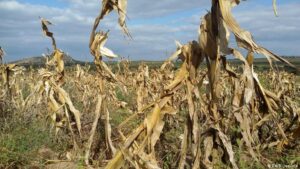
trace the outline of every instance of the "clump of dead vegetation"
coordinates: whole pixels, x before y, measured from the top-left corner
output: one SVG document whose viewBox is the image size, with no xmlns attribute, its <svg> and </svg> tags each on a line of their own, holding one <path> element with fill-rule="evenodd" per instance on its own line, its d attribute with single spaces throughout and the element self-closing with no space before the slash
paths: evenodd
<svg viewBox="0 0 300 169">
<path fill-rule="evenodd" d="M 42 29 L 45 35 L 51 38 L 54 51 L 48 56 L 46 67 L 35 72 L 15 65 L 1 65 L 0 119 L 5 121 L 12 112 L 17 112 L 23 116 L 34 114 L 36 119 L 49 119 L 53 132 L 48 134 L 56 136 L 57 144 L 62 137 L 67 147 L 59 154 L 51 153 L 46 148 L 38 151 L 42 154 L 48 152 L 49 156 L 45 157 L 41 167 L 60 168 L 79 166 L 94 168 L 103 167 L 107 169 L 130 168 L 235 168 L 263 168 L 278 161 L 274 156 L 284 157 L 290 150 L 298 150 L 300 131 L 299 86 L 296 82 L 296 76 L 285 72 L 277 72 L 272 69 L 268 72 L 255 73 L 253 62 L 255 52 L 266 56 L 272 66 L 272 60 L 281 61 L 293 67 L 292 64 L 256 43 L 249 32 L 240 27 L 231 13 L 231 9 L 239 4 L 240 0 L 212 0 L 211 10 L 202 19 L 199 29 L 199 39 L 183 45 L 176 41 L 177 49 L 171 57 L 158 69 L 151 69 L 142 63 L 136 71 L 130 71 L 130 61 L 123 59 L 117 65 L 118 70 L 114 73 L 103 60 L 103 57 L 114 58 L 119 57 L 105 46 L 109 33 L 97 29 L 102 19 L 115 9 L 119 16 L 119 24 L 125 34 L 130 37 L 126 24 L 127 0 L 102 0 L 102 9 L 96 19 L 91 33 L 89 46 L 96 66 L 96 72 L 91 72 L 89 66 L 84 67 L 77 65 L 75 72 L 65 72 L 62 51 L 57 48 L 53 33 L 47 29 L 51 22 L 41 18 Z M 227 58 L 230 54 L 242 62 L 241 71 L 227 63 Z M 229 46 L 229 36 L 234 35 L 238 46 L 237 50 Z M 179 58 L 182 62 L 180 68 L 176 69 L 172 60 Z M 7 161 L 2 165 L 16 167 L 22 165 Z M 291 164 L 298 164 L 300 160 L 296 158 L 287 162 Z M 248 54 L 244 57 L 239 48 L 247 50 Z M 10 150 L 0 148 L 0 153 Z M 199 68 L 201 64 L 206 64 L 205 68 Z"/>
</svg>

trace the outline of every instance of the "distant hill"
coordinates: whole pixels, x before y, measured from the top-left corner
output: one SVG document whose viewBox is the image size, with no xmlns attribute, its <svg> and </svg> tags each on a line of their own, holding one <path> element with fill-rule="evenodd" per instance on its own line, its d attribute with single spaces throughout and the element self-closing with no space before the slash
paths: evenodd
<svg viewBox="0 0 300 169">
<path fill-rule="evenodd" d="M 33 57 L 25 58 L 23 59 L 11 62 L 9 63 L 14 64 L 16 64 L 22 66 L 28 67 L 30 66 L 37 67 L 44 66 L 46 62 L 46 58 L 43 56 L 37 56 Z M 66 66 L 74 65 L 79 64 L 83 64 L 86 62 L 79 61 L 74 59 L 70 56 L 65 54 L 63 59 Z"/>
<path fill-rule="evenodd" d="M 42 56 L 38 56 L 34 57 L 31 57 L 9 63 L 16 64 L 22 66 L 28 67 L 32 66 L 33 67 L 44 67 L 46 62 L 46 58 Z M 292 68 L 287 65 L 280 62 L 273 62 L 275 68 L 276 68 L 299 74 L 300 62 L 300 57 L 286 56 L 282 57 L 286 59 L 296 66 L 296 69 Z M 137 69 L 140 64 L 143 63 L 147 64 L 150 68 L 158 68 L 162 65 L 164 61 L 157 61 L 138 60 L 134 61 L 130 61 L 130 68 L 133 69 Z M 72 66 L 77 64 L 82 65 L 88 64 L 92 66 L 91 68 L 95 70 L 95 66 L 93 62 L 87 62 L 79 61 L 74 59 L 70 56 L 65 54 L 64 58 L 65 66 Z M 270 66 L 267 59 L 265 58 L 255 58 L 254 63 L 254 67 L 258 70 L 269 70 Z M 112 60 L 114 61 L 107 60 L 105 61 L 112 69 L 116 69 L 118 61 Z M 242 63 L 240 60 L 236 59 L 228 59 L 228 63 L 232 64 L 233 65 L 241 65 Z M 181 61 L 176 61 L 175 64 L 176 67 L 180 67 Z"/>
</svg>

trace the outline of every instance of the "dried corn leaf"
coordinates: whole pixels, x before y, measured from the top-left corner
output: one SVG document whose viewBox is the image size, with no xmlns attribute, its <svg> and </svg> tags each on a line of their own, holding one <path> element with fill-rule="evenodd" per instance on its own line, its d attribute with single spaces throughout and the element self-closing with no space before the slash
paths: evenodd
<svg viewBox="0 0 300 169">
<path fill-rule="evenodd" d="M 53 36 L 53 33 L 48 30 L 48 25 L 52 25 L 53 24 L 49 21 L 45 19 L 40 17 L 41 21 L 42 28 L 44 35 L 50 37 L 52 41 L 52 44 L 55 51 L 57 49 L 55 40 Z"/>
<path fill-rule="evenodd" d="M 226 57 L 221 57 L 223 66 L 224 66 L 224 68 L 229 75 L 235 78 L 238 78 L 238 76 L 236 72 L 233 71 L 235 70 L 232 70 L 230 66 L 227 64 L 227 60 Z"/>
<path fill-rule="evenodd" d="M 230 31 L 227 26 L 225 22 L 221 18 L 217 18 L 219 19 L 219 35 L 220 41 L 219 39 L 220 47 L 219 45 L 220 49 L 220 54 L 221 56 L 230 55 L 231 53 L 231 51 L 229 47 L 228 47 L 229 45 Z"/>
<path fill-rule="evenodd" d="M 59 103 L 55 100 L 54 95 L 53 97 L 54 92 L 52 89 L 49 93 L 48 97 L 49 99 L 48 104 L 48 108 L 50 108 L 51 112 L 50 119 L 51 117 L 52 123 L 54 126 L 57 121 L 57 119 L 56 121 L 58 111 L 62 108 L 62 106 L 58 104 Z M 57 131 L 56 129 L 56 135 L 57 133 L 58 129 Z"/>
<path fill-rule="evenodd" d="M 151 137 L 151 140 L 155 141 L 155 144 L 158 139 L 160 135 L 160 131 L 162 130 L 164 123 L 162 120 L 163 116 L 161 112 L 161 108 L 156 104 L 154 109 L 152 113 L 148 115 L 146 119 L 145 120 L 145 124 L 147 127 L 147 135 Z M 154 148 L 154 144 L 155 145 L 152 141 L 151 143 L 151 148 Z M 156 130 L 154 130 L 155 128 L 156 126 Z"/>
<path fill-rule="evenodd" d="M 101 61 L 100 64 L 104 71 L 108 73 L 111 78 L 116 81 L 118 81 L 117 77 L 116 76 L 109 68 L 105 62 Z"/>
<path fill-rule="evenodd" d="M 41 19 L 42 28 L 44 35 L 49 37 L 53 37 L 53 33 L 48 30 L 48 25 L 52 25 L 53 24 L 49 21 L 43 18 L 39 18 Z"/>
<path fill-rule="evenodd" d="M 111 133 L 112 131 L 110 123 L 109 111 L 106 108 L 106 112 L 105 117 L 106 117 L 105 122 L 105 130 L 106 138 L 106 142 L 110 149 L 113 155 L 116 153 L 116 149 L 113 144 L 111 137 Z"/>
<path fill-rule="evenodd" d="M 187 78 L 189 74 L 187 68 L 187 64 L 188 63 L 184 62 L 180 69 L 177 73 L 173 82 L 166 87 L 165 90 L 171 90 L 177 86 L 181 83 Z"/>
<path fill-rule="evenodd" d="M 259 93 L 258 93 L 263 100 L 265 104 L 266 105 L 269 112 L 273 114 L 277 113 L 272 109 L 272 108 L 268 98 L 267 97 L 263 87 L 262 86 L 260 82 L 257 74 L 253 72 L 253 76 L 255 83 L 255 85 L 257 85 Z"/>
<path fill-rule="evenodd" d="M 113 159 L 110 160 L 106 166 L 105 169 L 117 169 L 121 168 L 124 163 L 125 163 L 125 159 L 123 154 L 122 153 L 123 150 L 119 151 L 118 151 L 113 158 Z M 136 128 L 135 130 L 125 141 L 123 145 L 124 146 L 120 148 L 122 149 L 128 149 L 134 142 L 137 138 L 145 129 L 146 128 L 144 124 L 143 124 Z"/>
<path fill-rule="evenodd" d="M 76 123 L 78 131 L 81 137 L 81 119 L 80 121 L 81 116 L 80 112 L 75 108 L 71 100 L 69 95 L 65 90 L 58 86 L 56 86 L 56 88 L 59 93 L 62 97 L 63 101 L 67 104 L 68 108 L 73 114 L 75 118 Z"/>
<path fill-rule="evenodd" d="M 126 20 L 127 4 L 127 0 L 103 0 L 102 3 L 102 10 L 99 18 L 100 20 L 103 19 L 105 15 L 109 14 L 111 11 L 115 9 L 118 12 L 119 16 L 119 24 L 123 31 L 127 36 L 130 36 L 129 32 L 126 25 L 125 18 Z"/>
<path fill-rule="evenodd" d="M 125 19 L 126 21 L 127 5 L 127 0 L 120 0 L 116 1 L 118 2 L 118 10 L 117 8 L 119 16 L 119 21 L 118 21 L 120 26 L 121 26 L 122 29 L 125 34 L 130 37 L 131 36 L 127 27 L 126 24 Z"/>
<path fill-rule="evenodd" d="M 177 50 L 165 61 L 161 67 L 161 70 L 164 70 L 166 66 L 167 65 L 172 61 L 174 60 L 182 53 L 181 48 L 180 46 L 179 50 L 177 47 Z"/>
<path fill-rule="evenodd" d="M 159 113 L 158 105 L 155 106 L 150 122 L 153 123 L 149 125 L 147 120 L 147 132 L 151 132 L 151 128 L 149 127 L 152 127 L 152 132 L 153 132 L 151 136 L 151 142 L 152 150 L 154 150 L 154 147 L 159 139 L 160 136 L 163 129 L 165 123 L 163 120 L 165 114 L 172 114 L 172 115 L 176 114 L 177 111 L 173 108 L 167 105 L 162 108 Z M 148 118 L 147 118 L 148 120 L 150 119 Z M 155 124 L 154 125 L 154 126 L 151 125 Z"/>
<path fill-rule="evenodd" d="M 108 37 L 108 32 L 104 33 L 105 32 L 97 32 L 95 36 L 92 43 L 90 48 L 92 53 L 95 57 L 96 61 L 98 61 L 102 59 L 102 56 L 106 56 L 110 58 L 114 58 L 117 57 L 111 50 L 105 47 L 104 46 L 107 41 Z"/>
<path fill-rule="evenodd" d="M 180 159 L 178 164 L 178 168 L 180 169 L 184 169 L 186 163 L 186 159 L 188 148 L 188 138 L 189 140 L 188 133 L 188 127 L 189 126 L 185 125 L 184 132 L 181 143 L 181 148 Z"/>
<path fill-rule="evenodd" d="M 182 55 L 183 59 L 182 60 L 186 61 L 188 65 L 189 77 L 192 83 L 196 83 L 195 82 L 196 77 L 197 69 L 204 58 L 202 54 L 202 51 L 198 42 L 194 41 L 192 41 L 182 47 Z"/>
<path fill-rule="evenodd" d="M 242 135 L 247 147 L 250 154 L 257 162 L 258 160 L 257 156 L 256 154 L 254 150 L 253 151 L 252 143 L 254 143 L 250 130 L 250 122 L 249 118 L 248 118 L 246 113 L 234 113 L 234 115 L 239 123 L 242 131 Z"/>
<path fill-rule="evenodd" d="M 295 68 L 295 66 L 285 59 L 280 57 L 276 55 L 264 48 L 260 46 L 255 43 L 252 36 L 249 32 L 242 29 L 241 29 L 239 25 L 233 17 L 231 13 L 231 9 L 234 5 L 238 4 L 233 1 L 227 0 L 221 0 L 223 1 L 219 1 L 221 14 L 223 19 L 228 27 L 234 34 L 236 38 L 236 40 L 239 46 L 244 48 L 250 51 L 256 52 L 262 54 L 267 57 L 269 61 L 271 66 L 272 66 L 272 59 L 283 62 L 289 65 L 290 66 Z"/>
<path fill-rule="evenodd" d="M 99 118 L 100 118 L 101 111 L 102 99 L 103 101 L 102 97 L 104 96 L 98 95 L 98 101 L 96 107 L 95 114 L 95 118 L 93 123 L 92 128 L 90 132 L 90 136 L 86 145 L 85 156 L 85 161 L 86 165 L 89 165 L 89 161 L 90 151 L 93 141 L 94 137 L 97 127 Z"/>
<path fill-rule="evenodd" d="M 209 13 L 210 14 L 206 14 L 203 19 L 200 26 L 200 37 L 199 35 L 200 46 L 202 50 L 206 54 L 204 55 L 209 56 L 210 59 L 215 60 L 217 55 L 217 44 L 213 37 L 214 37 L 212 30 L 211 14 Z"/>
<path fill-rule="evenodd" d="M 63 75 L 64 73 L 64 60 L 63 62 L 64 53 L 59 50 L 55 50 L 54 52 L 53 59 L 54 64 L 55 62 L 56 67 L 56 71 L 61 74 Z"/>
<path fill-rule="evenodd" d="M 105 169 L 120 169 L 124 164 L 125 163 L 124 156 L 121 151 L 118 151 L 112 160 L 111 159 L 107 165 L 106 165 Z"/>
<path fill-rule="evenodd" d="M 234 153 L 232 147 L 232 145 L 229 139 L 220 129 L 216 128 L 214 129 L 218 131 L 218 135 L 222 142 L 222 143 L 224 146 L 229 157 L 229 160 L 231 164 L 234 169 L 238 169 L 238 167 L 235 161 L 234 157 Z"/>
<path fill-rule="evenodd" d="M 243 76 L 245 76 L 245 82 L 244 82 L 245 84 L 244 99 L 245 104 L 251 103 L 250 102 L 253 96 L 254 92 L 254 84 L 253 75 L 252 73 L 253 67 L 250 66 L 248 62 L 245 62 L 245 64 Z M 247 58 L 253 58 L 253 53 L 251 52 L 249 52 Z"/>
</svg>

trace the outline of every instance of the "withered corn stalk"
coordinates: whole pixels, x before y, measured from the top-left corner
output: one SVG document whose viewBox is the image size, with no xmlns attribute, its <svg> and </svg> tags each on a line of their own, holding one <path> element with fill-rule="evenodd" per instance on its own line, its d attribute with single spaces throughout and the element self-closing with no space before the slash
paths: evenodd
<svg viewBox="0 0 300 169">
<path fill-rule="evenodd" d="M 74 107 L 73 103 L 70 98 L 69 94 L 63 89 L 64 81 L 64 63 L 63 58 L 64 54 L 61 50 L 56 47 L 56 43 L 54 38 L 53 33 L 48 30 L 48 25 L 51 25 L 51 22 L 43 18 L 41 18 L 42 29 L 45 36 L 50 37 L 52 41 L 53 49 L 51 56 L 52 57 L 50 61 L 45 64 L 55 67 L 55 72 L 50 70 L 44 69 L 39 70 L 39 73 L 42 78 L 43 83 L 40 87 L 40 91 L 45 94 L 48 103 L 48 107 L 50 111 L 50 115 L 54 128 L 55 126 L 56 135 L 60 128 L 68 126 L 72 135 L 73 139 L 74 147 L 77 148 L 77 142 L 79 141 L 77 135 L 73 130 L 74 130 L 71 124 L 72 123 L 71 119 L 70 114 L 74 117 L 76 123 L 77 129 L 77 133 L 81 139 L 81 113 Z"/>
<path fill-rule="evenodd" d="M 138 107 L 138 112 L 142 112 L 149 108 L 153 107 L 152 113 L 148 114 L 144 121 L 132 134 L 127 137 L 123 138 L 123 145 L 106 167 L 108 169 L 122 168 L 126 164 L 139 168 L 160 168 L 156 159 L 155 146 L 161 134 L 164 124 L 164 116 L 167 114 L 174 114 L 175 110 L 172 106 L 171 97 L 181 88 L 186 88 L 186 100 L 188 107 L 188 112 L 181 150 L 181 157 L 177 168 L 184 168 L 188 166 L 195 168 L 202 166 L 206 168 L 213 168 L 214 164 L 219 160 L 217 156 L 225 156 L 228 160 L 232 168 L 238 168 L 232 146 L 232 141 L 226 132 L 228 131 L 229 119 L 224 117 L 223 110 L 221 109 L 223 100 L 233 103 L 228 116 L 234 116 L 239 124 L 241 129 L 242 139 L 253 159 L 266 165 L 263 157 L 259 152 L 260 143 L 258 132 L 259 128 L 268 121 L 272 121 L 276 127 L 277 137 L 277 142 L 271 145 L 277 145 L 280 150 L 291 141 L 295 139 L 286 135 L 281 123 L 276 117 L 278 116 L 274 108 L 279 108 L 276 97 L 270 92 L 263 88 L 259 81 L 258 77 L 253 68 L 254 53 L 258 53 L 266 56 L 272 68 L 272 59 L 283 62 L 293 67 L 291 63 L 255 43 L 250 33 L 240 28 L 240 27 L 231 14 L 231 8 L 239 4 L 240 0 L 213 0 L 211 11 L 203 18 L 200 28 L 199 43 L 195 41 L 183 46 L 177 43 L 177 50 L 165 63 L 162 67 L 162 70 L 173 59 L 178 56 L 183 62 L 174 79 L 169 85 L 165 87 L 159 99 L 142 108 L 143 102 L 143 98 L 139 93 L 146 90 L 141 87 L 138 91 L 137 97 Z M 203 80 L 197 81 L 197 69 L 202 60 L 206 59 L 207 67 L 208 71 L 206 75 L 209 80 L 209 89 L 210 93 L 206 96 L 210 103 L 206 103 L 201 100 L 198 86 L 202 85 Z M 226 58 L 227 55 L 232 55 L 243 62 L 243 73 L 239 74 L 233 70 L 227 65 Z M 230 32 L 234 34 L 239 47 L 248 50 L 248 54 L 246 58 L 236 49 L 229 47 L 229 40 Z M 226 90 L 226 85 L 230 85 L 234 88 L 231 102 L 224 96 L 224 90 Z M 206 117 L 204 125 L 200 123 L 200 119 L 202 112 Z M 222 77 L 222 70 L 227 71 L 228 77 L 226 78 Z M 192 162 L 187 162 L 186 158 L 188 153 L 192 158 Z M 231 80 L 230 84 L 224 84 L 226 79 Z M 212 154 L 213 151 L 218 151 L 217 154 Z M 205 149 L 201 150 L 202 144 Z M 119 133 L 124 136 L 120 130 Z"/>
<path fill-rule="evenodd" d="M 6 99 L 17 111 L 26 112 L 36 108 L 32 105 L 47 106 L 53 126 L 57 132 L 64 132 L 73 139 L 69 139 L 74 148 L 60 157 L 63 160 L 75 161 L 84 160 L 87 167 L 112 169 L 125 168 L 148 168 L 152 169 L 165 168 L 217 168 L 221 166 L 228 168 L 239 168 L 244 158 L 265 166 L 273 160 L 264 154 L 271 149 L 276 150 L 278 157 L 285 151 L 290 149 L 299 148 L 300 126 L 300 113 L 299 104 L 300 86 L 295 82 L 296 76 L 285 72 L 275 72 L 273 68 L 269 72 L 255 73 L 254 58 L 255 53 L 266 55 L 271 64 L 272 59 L 281 61 L 291 66 L 289 62 L 258 45 L 253 39 L 250 33 L 242 29 L 235 20 L 231 13 L 232 7 L 239 4 L 239 0 L 212 0 L 212 8 L 202 19 L 199 29 L 198 41 L 192 41 L 186 44 L 176 41 L 177 49 L 163 64 L 160 68 L 153 69 L 143 63 L 134 72 L 130 68 L 130 61 L 122 58 L 118 65 L 118 69 L 115 74 L 104 61 L 103 57 L 114 58 L 118 56 L 105 46 L 109 32 L 97 31 L 100 21 L 113 10 L 117 11 L 119 15 L 119 24 L 126 35 L 130 36 L 125 23 L 127 0 L 102 0 L 102 9 L 96 19 L 91 33 L 89 46 L 97 69 L 96 73 L 90 70 L 90 66 L 76 66 L 76 72 L 71 71 L 66 74 L 63 59 L 64 53 L 57 48 L 53 33 L 49 31 L 48 27 L 51 23 L 41 17 L 41 22 L 44 34 L 52 39 L 53 51 L 47 59 L 47 68 L 38 70 L 39 76 L 35 76 L 34 71 L 25 72 L 23 68 L 15 65 L 1 65 L 0 98 L 0 106 Z M 226 58 L 231 54 L 240 61 L 239 68 L 229 65 Z M 229 46 L 229 35 L 233 34 L 239 47 L 235 49 Z M 27 83 L 30 93 L 27 97 L 22 95 L 23 83 Z M 176 58 L 182 61 L 178 70 L 173 63 Z M 243 48 L 248 51 L 247 57 L 243 55 L 239 48 Z M 264 86 L 262 80 L 267 80 L 271 85 Z M 38 112 L 45 112 L 42 107 Z M 125 113 L 127 118 L 120 117 Z M 170 154 L 174 157 L 168 159 Z M 73 91 L 68 93 L 68 88 Z M 7 99 L 10 94 L 12 99 Z M 28 72 L 28 76 L 23 75 Z"/>
<path fill-rule="evenodd" d="M 104 46 L 108 38 L 108 32 L 105 33 L 101 31 L 97 33 L 97 28 L 101 20 L 108 14 L 115 9 L 118 13 L 119 17 L 119 24 L 126 35 L 130 36 L 130 35 L 125 22 L 126 16 L 127 0 L 117 0 L 119 1 L 111 0 L 102 0 L 102 9 L 99 14 L 95 20 L 90 37 L 90 41 L 89 45 L 90 49 L 90 53 L 94 56 L 94 62 L 97 68 L 98 83 L 99 91 L 98 102 L 95 114 L 95 119 L 93 123 L 93 126 L 91 130 L 89 139 L 86 146 L 85 153 L 85 161 L 86 165 L 89 165 L 89 161 L 90 151 L 94 138 L 96 130 L 95 130 L 99 122 L 100 115 L 102 111 L 102 115 L 105 119 L 104 123 L 105 133 L 105 140 L 107 148 L 110 150 L 112 156 L 115 155 L 116 150 L 112 142 L 111 137 L 111 133 L 110 116 L 109 111 L 107 107 L 107 100 L 110 96 L 106 88 L 107 82 L 111 81 L 118 82 L 118 80 L 113 72 L 109 68 L 102 59 L 104 55 L 109 58 L 116 58 L 117 56 L 109 49 Z"/>
<path fill-rule="evenodd" d="M 9 100 L 13 101 L 14 100 L 13 96 L 13 92 L 19 92 L 19 90 L 20 90 L 17 82 L 16 75 L 21 74 L 23 73 L 21 72 L 25 70 L 25 68 L 24 67 L 18 66 L 14 64 L 2 64 L 4 65 L 0 65 L 0 72 L 2 77 L 1 82 L 5 88 L 5 94 Z"/>
</svg>

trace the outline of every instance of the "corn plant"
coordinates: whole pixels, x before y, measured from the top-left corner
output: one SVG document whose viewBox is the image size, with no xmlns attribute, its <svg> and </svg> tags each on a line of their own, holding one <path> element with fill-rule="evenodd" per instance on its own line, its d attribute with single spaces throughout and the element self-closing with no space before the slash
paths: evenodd
<svg viewBox="0 0 300 169">
<path fill-rule="evenodd" d="M 53 32 L 49 32 L 50 21 L 40 17 L 43 34 L 51 39 L 53 50 L 46 58 L 46 67 L 35 72 L 13 64 L 1 64 L 0 101 L 0 116 L 9 107 L 25 116 L 31 113 L 45 118 L 45 110 L 58 137 L 60 133 L 70 136 L 70 148 L 53 159 L 44 159 L 46 167 L 59 168 L 75 168 L 75 163 L 88 168 L 104 168 L 108 169 L 131 168 L 148 168 L 152 169 L 165 168 L 235 168 L 249 168 L 266 167 L 277 160 L 267 155 L 271 150 L 278 157 L 284 156 L 287 151 L 299 148 L 300 124 L 300 89 L 296 75 L 282 71 L 278 71 L 273 68 L 273 61 L 280 61 L 291 67 L 296 67 L 288 61 L 256 43 L 249 32 L 240 27 L 231 12 L 232 8 L 239 5 L 240 0 L 212 0 L 211 9 L 202 19 L 199 28 L 199 37 L 185 44 L 176 41 L 176 50 L 159 68 L 153 68 L 145 63 L 138 64 L 137 69 L 132 69 L 132 62 L 121 56 L 116 72 L 103 60 L 104 56 L 111 59 L 120 57 L 105 46 L 110 34 L 98 28 L 103 18 L 115 10 L 119 15 L 118 23 L 125 35 L 131 38 L 126 22 L 127 0 L 103 0 L 101 10 L 96 18 L 91 32 L 89 46 L 91 54 L 94 58 L 95 71 L 88 65 L 78 65 L 65 70 L 64 53 L 57 47 Z M 264 72 L 256 72 L 254 60 L 257 53 L 263 55 L 268 59 L 271 70 Z M 227 59 L 231 55 L 238 59 L 240 64 L 231 64 Z M 230 47 L 230 35 L 234 35 L 237 48 Z M 273 0 L 275 15 L 277 15 L 276 2 Z M 180 60 L 178 68 L 175 64 L 174 60 Z M 248 51 L 245 57 L 241 49 Z M 0 153 L 7 152 L 0 147 Z"/>
<path fill-rule="evenodd" d="M 71 124 L 71 116 L 70 112 L 74 116 L 77 128 L 77 131 L 80 139 L 81 135 L 81 120 L 80 118 L 81 114 L 74 106 L 71 100 L 69 95 L 62 87 L 64 83 L 64 63 L 63 59 L 64 53 L 56 47 L 56 43 L 54 38 L 53 33 L 48 30 L 48 25 L 51 25 L 51 22 L 43 18 L 41 18 L 42 29 L 45 36 L 50 37 L 52 41 L 53 51 L 51 55 L 51 60 L 45 64 L 55 67 L 55 73 L 50 70 L 44 69 L 39 70 L 39 73 L 42 78 L 42 85 L 39 86 L 41 91 L 45 94 L 51 114 L 50 115 L 52 121 L 55 128 L 56 134 L 59 130 L 67 125 L 69 128 L 72 135 L 74 144 L 74 148 L 76 149 L 78 145 L 76 139 L 77 139 L 77 135 L 74 130 Z"/>
</svg>

